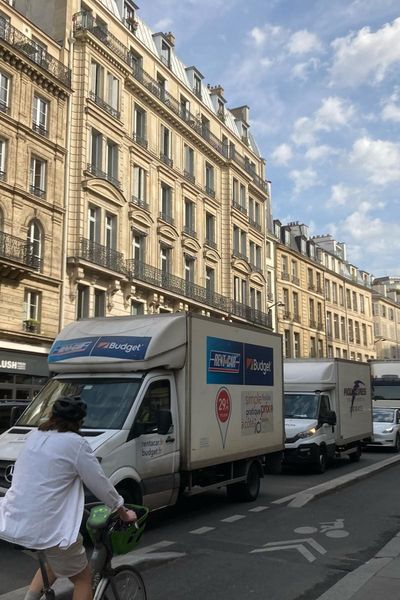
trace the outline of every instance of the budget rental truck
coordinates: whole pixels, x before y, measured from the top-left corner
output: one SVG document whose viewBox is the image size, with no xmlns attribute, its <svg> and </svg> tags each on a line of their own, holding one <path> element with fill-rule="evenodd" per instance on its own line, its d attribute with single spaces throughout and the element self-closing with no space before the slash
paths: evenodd
<svg viewBox="0 0 400 600">
<path fill-rule="evenodd" d="M 284 446 L 282 362 L 281 337 L 265 330 L 185 313 L 87 319 L 72 323 L 63 329 L 52 346 L 48 360 L 52 377 L 13 426 L 0 436 L 0 491 L 5 493 L 11 482 L 14 462 L 29 432 L 49 416 L 53 402 L 62 395 L 78 395 L 87 403 L 88 413 L 82 430 L 106 473 L 127 502 L 142 503 L 153 509 L 174 504 L 180 493 L 192 494 L 225 486 L 232 497 L 246 501 L 257 499 L 264 465 L 268 459 L 280 459 Z"/>
<path fill-rule="evenodd" d="M 372 382 L 372 390 L 374 402 L 374 406 L 388 407 L 395 408 L 400 408 L 400 360 L 392 360 L 388 359 L 384 360 L 375 359 L 370 361 Z"/>
<path fill-rule="evenodd" d="M 284 395 L 286 440 L 284 457 L 285 463 L 296 464 L 310 464 L 317 473 L 324 472 L 329 461 L 336 457 L 348 455 L 351 461 L 359 461 L 362 448 L 372 437 L 372 409 L 370 371 L 370 364 L 341 359 L 290 359 L 284 361 Z"/>
</svg>

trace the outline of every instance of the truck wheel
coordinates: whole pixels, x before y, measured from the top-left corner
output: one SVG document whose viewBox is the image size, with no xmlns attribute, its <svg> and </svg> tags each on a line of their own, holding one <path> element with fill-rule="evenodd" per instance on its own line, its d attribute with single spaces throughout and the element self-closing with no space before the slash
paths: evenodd
<svg viewBox="0 0 400 600">
<path fill-rule="evenodd" d="M 260 475 L 258 466 L 254 461 L 248 469 L 246 480 L 243 482 L 230 485 L 227 486 L 227 493 L 229 498 L 236 501 L 245 502 L 255 501 L 259 495 L 260 485 Z"/>
<path fill-rule="evenodd" d="M 117 486 L 117 490 L 119 494 L 123 497 L 125 504 L 131 504 L 142 505 L 142 496 L 140 491 L 137 486 L 129 486 L 121 483 L 121 486 Z"/>
<path fill-rule="evenodd" d="M 325 449 L 321 448 L 319 452 L 319 455 L 314 467 L 314 472 L 318 474 L 322 474 L 326 471 L 327 463 L 327 454 Z"/>
<path fill-rule="evenodd" d="M 359 462 L 361 457 L 361 447 L 359 446 L 358 445 L 356 451 L 351 453 L 349 456 L 350 462 L 356 463 L 354 462 Z"/>
</svg>

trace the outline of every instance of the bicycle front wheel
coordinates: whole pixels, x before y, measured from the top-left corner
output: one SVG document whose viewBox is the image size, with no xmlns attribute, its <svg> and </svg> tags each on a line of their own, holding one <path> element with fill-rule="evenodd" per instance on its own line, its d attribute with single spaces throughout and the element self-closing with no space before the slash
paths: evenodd
<svg viewBox="0 0 400 600">
<path fill-rule="evenodd" d="M 116 568 L 112 576 L 111 575 L 102 595 L 100 600 L 146 600 L 147 596 L 144 582 L 142 577 L 138 571 L 133 566 L 125 565 Z"/>
</svg>

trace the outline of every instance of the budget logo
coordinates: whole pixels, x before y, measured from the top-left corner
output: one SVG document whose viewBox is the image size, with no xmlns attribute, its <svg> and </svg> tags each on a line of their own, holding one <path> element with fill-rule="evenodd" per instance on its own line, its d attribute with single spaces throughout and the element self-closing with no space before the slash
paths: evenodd
<svg viewBox="0 0 400 600">
<path fill-rule="evenodd" d="M 145 356 L 146 351 L 151 338 L 147 337 L 115 336 L 106 336 L 108 337 L 103 337 L 98 340 L 91 354 L 98 357 L 101 356 L 111 358 L 125 358 L 131 360 L 142 360 Z"/>
<path fill-rule="evenodd" d="M 274 373 L 273 350 L 271 347 L 260 346 L 252 344 L 245 344 L 244 352 L 245 354 L 245 366 L 244 381 L 245 385 L 251 385 L 272 386 L 274 381 Z"/>
<path fill-rule="evenodd" d="M 272 369 L 272 365 L 271 361 L 258 360 L 255 358 L 247 357 L 246 360 L 246 368 L 252 371 L 256 372 L 260 372 L 264 375 L 268 374 L 266 373 L 271 373 Z"/>
<path fill-rule="evenodd" d="M 228 352 L 224 351 L 212 350 L 209 357 L 209 365 L 208 370 L 211 372 L 220 372 L 236 374 L 240 372 L 240 361 L 241 355 L 238 353 Z"/>
</svg>

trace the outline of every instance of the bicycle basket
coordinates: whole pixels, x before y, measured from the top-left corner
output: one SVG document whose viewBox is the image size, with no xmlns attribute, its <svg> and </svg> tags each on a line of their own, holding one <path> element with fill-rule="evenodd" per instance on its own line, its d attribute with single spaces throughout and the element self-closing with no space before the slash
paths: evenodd
<svg viewBox="0 0 400 600">
<path fill-rule="evenodd" d="M 126 507 L 135 511 L 138 516 L 138 520 L 134 523 L 126 524 L 120 521 L 118 523 L 119 527 L 110 529 L 109 533 L 110 537 L 112 550 L 114 555 L 124 554 L 134 549 L 139 542 L 145 527 L 147 517 L 149 513 L 149 509 L 146 507 L 138 505 L 126 504 Z"/>
</svg>

